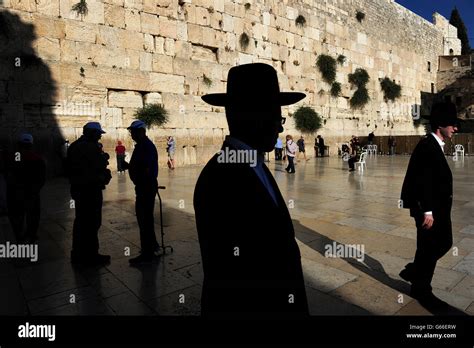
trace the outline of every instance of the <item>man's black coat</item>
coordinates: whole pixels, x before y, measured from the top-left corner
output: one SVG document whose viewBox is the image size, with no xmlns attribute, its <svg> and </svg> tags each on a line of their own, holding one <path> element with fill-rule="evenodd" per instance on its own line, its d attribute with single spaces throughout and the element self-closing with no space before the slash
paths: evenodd
<svg viewBox="0 0 474 348">
<path fill-rule="evenodd" d="M 453 186 L 453 181 L 452 174 L 443 151 L 434 136 L 430 134 L 422 138 L 416 147 L 411 157 L 402 189 L 401 198 L 404 208 L 409 208 L 412 216 L 417 216 L 428 211 L 432 211 L 435 221 L 437 216 L 442 217 L 449 216 L 452 204 Z"/>
<path fill-rule="evenodd" d="M 247 164 L 218 163 L 216 154 L 207 164 L 199 177 L 194 194 L 194 207 L 203 263 L 204 277 L 202 293 L 202 315 L 242 317 L 308 315 L 308 309 L 299 249 L 296 242 L 292 222 L 284 200 L 274 179 L 267 167 L 262 164 L 277 197 L 277 206 L 252 168 Z"/>
</svg>

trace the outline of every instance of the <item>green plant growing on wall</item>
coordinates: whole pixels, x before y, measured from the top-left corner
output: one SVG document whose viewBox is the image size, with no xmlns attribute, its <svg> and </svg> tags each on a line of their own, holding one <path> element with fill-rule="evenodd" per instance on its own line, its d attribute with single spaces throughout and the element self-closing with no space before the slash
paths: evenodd
<svg viewBox="0 0 474 348">
<path fill-rule="evenodd" d="M 359 88 L 361 87 L 365 87 L 365 86 L 369 81 L 370 78 L 366 70 L 361 68 L 357 68 L 354 73 L 350 74 L 349 75 L 349 82 Z"/>
<path fill-rule="evenodd" d="M 337 62 L 341 65 L 343 65 L 345 62 L 346 61 L 346 57 L 345 56 L 341 54 L 341 56 L 340 54 L 337 58 Z"/>
<path fill-rule="evenodd" d="M 81 67 L 80 70 L 80 75 L 81 77 L 85 77 L 85 71 L 83 67 Z"/>
<path fill-rule="evenodd" d="M 332 86 L 331 87 L 330 93 L 332 97 L 339 97 L 341 93 L 341 84 L 338 82 L 333 82 Z"/>
<path fill-rule="evenodd" d="M 349 101 L 352 109 L 358 109 L 362 108 L 370 101 L 370 97 L 366 86 L 370 79 L 369 75 L 368 75 L 367 71 L 361 68 L 357 68 L 353 74 L 349 74 L 349 82 L 357 87 L 357 89 Z"/>
<path fill-rule="evenodd" d="M 322 127 L 322 120 L 319 114 L 317 114 L 311 107 L 303 106 L 297 109 L 293 116 L 295 120 L 295 128 L 301 132 L 310 134 L 315 132 Z"/>
<path fill-rule="evenodd" d="M 88 6 L 86 0 L 80 0 L 79 2 L 72 6 L 71 10 L 75 12 L 77 16 L 86 16 L 88 12 Z"/>
<path fill-rule="evenodd" d="M 207 86 L 209 87 L 212 86 L 212 80 L 204 74 L 203 75 L 203 83 Z"/>
<path fill-rule="evenodd" d="M 296 26 L 300 27 L 304 27 L 306 23 L 306 20 L 304 16 L 302 15 L 298 15 L 296 19 L 295 18 L 295 22 Z"/>
<path fill-rule="evenodd" d="M 246 50 L 247 46 L 248 47 L 250 40 L 248 35 L 245 32 L 240 35 L 239 40 L 240 45 L 243 50 Z"/>
<path fill-rule="evenodd" d="M 393 101 L 401 97 L 401 86 L 396 83 L 387 77 L 384 77 L 380 82 L 381 88 L 384 93 L 384 99 L 387 103 L 388 100 Z"/>
<path fill-rule="evenodd" d="M 245 6 L 245 10 L 249 10 L 251 8 L 251 4 L 247 2 L 246 4 L 245 2 L 244 8 Z"/>
<path fill-rule="evenodd" d="M 321 54 L 317 59 L 316 63 L 319 70 L 322 75 L 324 82 L 325 80 L 328 84 L 332 84 L 335 80 L 336 76 L 336 60 L 332 57 L 328 55 Z"/>
<path fill-rule="evenodd" d="M 361 23 L 365 18 L 365 13 L 361 11 L 357 11 L 356 13 L 356 17 L 357 21 Z"/>
<path fill-rule="evenodd" d="M 152 125 L 161 126 L 168 122 L 168 113 L 162 105 L 158 104 L 147 104 L 143 107 L 138 109 L 135 113 L 135 118 L 142 121 L 146 124 L 149 129 Z"/>
</svg>

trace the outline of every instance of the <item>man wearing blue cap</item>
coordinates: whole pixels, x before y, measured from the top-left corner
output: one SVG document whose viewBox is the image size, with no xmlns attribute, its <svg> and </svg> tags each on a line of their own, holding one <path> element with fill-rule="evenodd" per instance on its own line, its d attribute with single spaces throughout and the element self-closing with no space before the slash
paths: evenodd
<svg viewBox="0 0 474 348">
<path fill-rule="evenodd" d="M 8 163 L 6 180 L 7 184 L 7 196 L 8 212 L 10 223 L 18 241 L 23 242 L 32 243 L 36 241 L 40 218 L 40 192 L 45 182 L 46 165 L 42 157 L 33 150 L 33 135 L 25 133 L 20 136 L 18 144 L 18 149 Z M 23 236 L 23 227 L 26 220 L 26 232 Z"/>
<path fill-rule="evenodd" d="M 417 231 L 417 249 L 413 263 L 407 264 L 400 274 L 403 279 L 412 283 L 410 295 L 418 300 L 420 304 L 429 310 L 446 309 L 447 304 L 436 297 L 432 292 L 431 283 L 438 260 L 450 250 L 453 241 L 452 237 L 451 212 L 453 197 L 453 179 L 451 171 L 444 154 L 444 141 L 451 138 L 456 131 L 460 120 L 457 117 L 456 105 L 448 102 L 440 102 L 433 105 L 430 118 L 431 133 L 422 138 L 414 150 L 409 163 L 401 194 L 401 201 L 404 208 L 410 209 L 410 214 L 415 220 Z"/>
<path fill-rule="evenodd" d="M 101 217 L 103 198 L 102 191 L 110 181 L 111 177 L 110 171 L 107 167 L 108 162 L 106 157 L 102 151 L 99 141 L 104 132 L 99 122 L 89 122 L 83 128 L 83 135 L 69 146 L 67 157 L 68 159 L 68 171 L 71 188 L 71 196 L 75 202 L 75 211 L 76 215 L 73 228 L 73 242 L 71 254 L 71 262 L 86 265 L 100 265 L 110 262 L 110 255 L 99 255 L 99 247 L 98 232 L 101 225 Z"/>
<path fill-rule="evenodd" d="M 159 250 L 159 245 L 156 239 L 154 227 L 154 212 L 155 198 L 158 188 L 157 175 L 158 177 L 158 154 L 155 146 L 151 140 L 146 136 L 146 124 L 140 120 L 135 120 L 128 128 L 132 138 L 136 143 L 130 162 L 125 164 L 125 168 L 129 170 L 129 176 L 135 185 L 136 199 L 135 209 L 140 232 L 141 248 L 141 254 L 138 256 L 129 260 L 130 265 L 146 264 L 153 262 L 154 253 Z"/>
</svg>

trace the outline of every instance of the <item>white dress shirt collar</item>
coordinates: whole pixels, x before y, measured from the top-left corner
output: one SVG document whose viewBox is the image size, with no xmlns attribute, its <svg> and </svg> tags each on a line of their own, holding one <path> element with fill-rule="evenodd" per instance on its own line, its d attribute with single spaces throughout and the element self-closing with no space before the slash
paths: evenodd
<svg viewBox="0 0 474 348">
<path fill-rule="evenodd" d="M 434 136 L 434 137 L 437 141 L 441 148 L 444 149 L 444 147 L 445 143 L 433 132 L 432 131 L 431 135 Z"/>
</svg>

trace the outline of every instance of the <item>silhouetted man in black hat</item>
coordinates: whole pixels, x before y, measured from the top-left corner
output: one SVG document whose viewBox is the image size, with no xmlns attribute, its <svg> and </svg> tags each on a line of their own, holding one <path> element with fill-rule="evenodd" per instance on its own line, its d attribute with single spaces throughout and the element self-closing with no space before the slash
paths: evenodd
<svg viewBox="0 0 474 348">
<path fill-rule="evenodd" d="M 264 162 L 263 152 L 272 151 L 285 120 L 281 115 L 281 106 L 296 103 L 306 96 L 302 93 L 280 93 L 276 71 L 270 65 L 255 63 L 231 68 L 228 75 L 227 93 L 209 94 L 201 98 L 210 105 L 225 106 L 230 135 L 226 137 L 222 150 L 209 161 L 199 177 L 194 194 L 194 207 L 203 263 L 204 275 L 201 306 L 203 315 L 241 317 L 254 317 L 303 316 L 308 314 L 307 302 L 299 249 L 296 242 L 292 222 L 286 204 L 274 179 Z"/>
<path fill-rule="evenodd" d="M 403 207 L 410 209 L 410 215 L 414 217 L 417 229 L 417 249 L 413 263 L 409 263 L 400 274 L 402 278 L 412 283 L 410 295 L 419 301 L 419 303 L 428 309 L 441 309 L 447 307 L 446 303 L 437 298 L 432 292 L 431 283 L 437 261 L 448 252 L 452 245 L 451 211 L 453 196 L 453 181 L 452 174 L 444 154 L 444 141 L 452 136 L 457 130 L 458 121 L 456 108 L 454 104 L 445 102 L 433 104 L 430 120 L 432 133 L 425 136 L 418 144 L 411 157 L 403 185 L 401 196 Z"/>
</svg>

